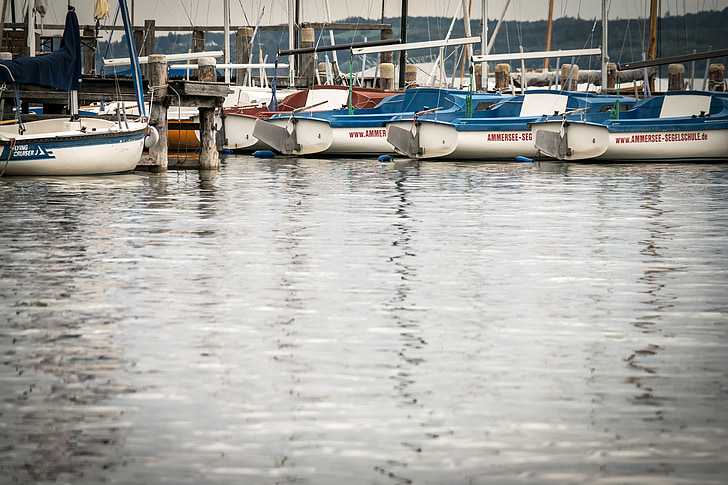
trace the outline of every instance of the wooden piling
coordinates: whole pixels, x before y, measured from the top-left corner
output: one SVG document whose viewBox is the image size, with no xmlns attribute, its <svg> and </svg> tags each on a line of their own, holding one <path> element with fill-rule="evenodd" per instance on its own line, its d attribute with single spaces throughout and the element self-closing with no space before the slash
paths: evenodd
<svg viewBox="0 0 728 485">
<path fill-rule="evenodd" d="M 726 91 L 725 78 L 725 65 L 723 64 L 714 63 L 709 65 L 708 86 L 708 90 L 713 91 Z"/>
<path fill-rule="evenodd" d="M 162 55 L 150 55 L 148 66 L 150 88 L 153 93 L 151 97 L 152 102 L 150 112 L 150 117 L 149 124 L 157 129 L 159 136 L 159 140 L 156 145 L 149 148 L 145 166 L 149 170 L 157 173 L 166 171 L 168 167 L 168 123 L 167 116 L 169 105 L 169 97 L 167 97 L 167 83 L 168 79 L 167 62 L 166 57 Z"/>
<path fill-rule="evenodd" d="M 83 40 L 82 47 L 82 58 L 83 74 L 90 75 L 95 74 L 96 68 L 96 61 L 95 57 L 97 44 L 95 35 L 96 35 L 94 27 L 88 26 L 84 26 L 82 36 Z"/>
<path fill-rule="evenodd" d="M 562 90 L 571 91 L 576 91 L 578 86 L 579 72 L 579 66 L 576 64 L 563 64 L 561 67 L 560 78 L 561 86 Z"/>
<path fill-rule="evenodd" d="M 217 170 L 219 167 L 219 156 L 217 148 L 215 132 L 215 108 L 205 107 L 199 107 L 200 129 L 200 138 L 201 150 L 199 160 L 199 168 L 202 170 Z M 216 63 L 214 58 L 208 57 L 198 59 L 198 81 L 216 81 Z"/>
<path fill-rule="evenodd" d="M 393 63 L 393 56 L 392 52 L 382 52 L 380 55 L 380 64 L 389 64 Z M 393 32 L 391 28 L 385 28 L 381 30 L 380 36 L 382 40 L 389 39 L 393 39 Z"/>
<path fill-rule="evenodd" d="M 237 29 L 236 36 L 236 63 L 241 64 L 248 63 L 250 60 L 250 56 L 252 48 L 251 44 L 253 33 L 253 28 L 249 27 L 241 27 Z M 248 69 L 236 69 L 236 85 L 243 85 L 245 78 L 248 73 Z"/>
<path fill-rule="evenodd" d="M 510 65 L 505 63 L 495 65 L 495 89 L 499 91 L 507 90 L 510 85 Z"/>
<path fill-rule="evenodd" d="M 381 63 L 380 66 L 380 85 L 381 89 L 388 90 L 392 90 L 394 86 L 394 64 L 390 63 Z"/>
<path fill-rule="evenodd" d="M 681 91 L 685 89 L 684 78 L 685 68 L 683 64 L 668 64 L 668 91 Z"/>
<path fill-rule="evenodd" d="M 315 78 L 316 54 L 312 52 L 312 53 L 301 54 L 298 61 L 298 66 L 300 66 L 300 79 L 304 86 L 309 87 L 315 85 Z M 313 28 L 305 27 L 300 30 L 301 48 L 313 47 L 315 40 L 315 32 Z"/>
<path fill-rule="evenodd" d="M 192 32 L 192 52 L 203 52 L 205 48 L 205 31 L 200 29 L 194 29 Z"/>
<path fill-rule="evenodd" d="M 617 67 L 615 63 L 607 63 L 607 89 L 614 89 L 616 86 L 618 75 Z M 602 90 L 606 93 L 603 86 Z"/>
<path fill-rule="evenodd" d="M 483 91 L 482 80 L 482 63 L 477 63 L 474 67 L 475 86 L 475 90 L 479 91 Z"/>
<path fill-rule="evenodd" d="M 416 85 L 417 77 L 417 66 L 412 64 L 405 65 L 405 85 Z"/>
</svg>

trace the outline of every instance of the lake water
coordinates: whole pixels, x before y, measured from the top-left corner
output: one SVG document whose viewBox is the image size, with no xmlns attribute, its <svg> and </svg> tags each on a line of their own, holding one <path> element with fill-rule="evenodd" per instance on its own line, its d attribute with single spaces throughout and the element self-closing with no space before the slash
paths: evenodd
<svg viewBox="0 0 728 485">
<path fill-rule="evenodd" d="M 728 165 L 623 165 L 412 163 L 381 164 L 370 160 L 262 160 L 230 156 L 219 174 L 179 173 L 70 178 L 3 178 L 0 188 L 0 483 L 343 484 L 487 484 L 536 483 L 719 484 L 728 477 Z"/>
</svg>

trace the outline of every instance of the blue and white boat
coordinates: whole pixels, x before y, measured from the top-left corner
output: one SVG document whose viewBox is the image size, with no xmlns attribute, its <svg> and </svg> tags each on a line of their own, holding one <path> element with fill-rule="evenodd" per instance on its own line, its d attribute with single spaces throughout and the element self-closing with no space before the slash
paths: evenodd
<svg viewBox="0 0 728 485">
<path fill-rule="evenodd" d="M 546 90 L 534 90 L 522 95 L 510 97 L 484 110 L 474 110 L 472 116 L 453 116 L 449 113 L 435 112 L 420 116 L 401 117 L 388 123 L 388 139 L 400 153 L 411 158 L 420 159 L 453 158 L 463 160 L 510 160 L 517 156 L 536 157 L 538 153 L 529 124 L 557 115 L 562 115 L 568 118 L 577 117 L 601 121 L 611 117 L 615 109 L 622 109 L 632 106 L 637 100 L 620 96 L 607 96 L 578 92 L 557 92 Z"/>
<path fill-rule="evenodd" d="M 148 128 L 145 115 L 139 67 L 135 62 L 135 86 L 137 94 L 137 103 L 142 114 L 142 121 L 109 121 L 92 117 L 79 117 L 78 112 L 78 91 L 81 74 L 80 38 L 78 20 L 74 9 L 69 6 L 60 50 L 38 57 L 29 57 L 0 62 L 0 80 L 17 84 L 33 84 L 70 92 L 71 117 L 24 122 L 17 112 L 17 124 L 0 126 L 0 175 L 81 175 L 115 173 L 133 170 L 140 160 Z M 131 38 L 126 3 L 122 0 L 119 4 L 127 33 L 127 38 Z M 128 44 L 131 58 L 136 59 L 132 44 Z"/>
<path fill-rule="evenodd" d="M 640 101 L 627 111 L 620 112 L 619 116 L 598 121 L 565 118 L 538 122 L 531 125 L 536 148 L 541 155 L 560 160 L 635 161 L 705 161 L 728 160 L 728 94 L 697 91 L 673 92 Z"/>
<path fill-rule="evenodd" d="M 468 109 L 469 104 L 474 109 L 486 109 L 499 102 L 510 97 L 501 94 L 475 93 L 460 90 L 429 88 L 413 88 L 385 99 L 373 108 L 352 110 L 344 109 L 314 112 L 294 112 L 290 115 L 279 115 L 267 121 L 256 120 L 255 136 L 280 152 L 287 155 L 354 156 L 394 153 L 394 147 L 387 139 L 387 123 L 394 119 L 404 116 L 414 116 L 415 113 L 436 111 L 443 116 L 462 116 Z"/>
</svg>

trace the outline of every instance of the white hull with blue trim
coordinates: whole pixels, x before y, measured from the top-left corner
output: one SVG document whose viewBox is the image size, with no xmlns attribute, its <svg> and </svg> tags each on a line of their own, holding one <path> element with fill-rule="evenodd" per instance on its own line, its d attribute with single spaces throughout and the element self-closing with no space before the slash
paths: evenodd
<svg viewBox="0 0 728 485">
<path fill-rule="evenodd" d="M 9 175 L 48 176 L 86 175 L 119 173 L 134 170 L 141 158 L 147 124 L 140 122 L 117 123 L 101 119 L 82 118 L 76 121 L 65 119 L 44 120 L 24 123 L 24 131 L 20 132 L 17 124 L 0 127 L 0 174 Z"/>
<path fill-rule="evenodd" d="M 722 93 L 694 92 L 678 92 L 643 100 L 631 110 L 626 111 L 617 119 L 611 119 L 601 123 L 564 120 L 551 120 L 531 124 L 535 143 L 541 155 L 561 160 L 632 161 L 728 161 L 728 96 Z"/>
</svg>

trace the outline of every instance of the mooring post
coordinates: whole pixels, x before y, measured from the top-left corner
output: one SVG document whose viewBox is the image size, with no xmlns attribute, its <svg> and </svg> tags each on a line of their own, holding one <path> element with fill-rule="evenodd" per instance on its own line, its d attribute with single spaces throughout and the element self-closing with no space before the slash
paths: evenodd
<svg viewBox="0 0 728 485">
<path fill-rule="evenodd" d="M 215 107 L 199 107 L 201 150 L 199 160 L 199 166 L 200 170 L 210 170 L 219 168 L 219 156 L 217 148 L 215 132 Z M 201 81 L 213 82 L 217 80 L 216 71 L 216 62 L 214 58 L 208 57 L 203 57 L 198 60 L 198 80 Z"/>
<path fill-rule="evenodd" d="M 390 63 L 380 63 L 380 85 L 381 89 L 386 90 L 392 90 L 394 86 L 394 64 Z"/>
<path fill-rule="evenodd" d="M 236 36 L 236 63 L 243 64 L 250 62 L 250 54 L 252 49 L 251 42 L 254 30 L 250 27 L 241 27 L 237 29 Z M 236 69 L 236 85 L 243 85 L 246 75 L 249 71 L 246 69 Z"/>
<path fill-rule="evenodd" d="M 495 65 L 495 89 L 499 91 L 507 90 L 510 85 L 510 65 L 505 63 Z"/>
<path fill-rule="evenodd" d="M 683 64 L 668 64 L 668 91 L 681 91 L 685 89 L 684 78 L 685 68 Z"/>
<path fill-rule="evenodd" d="M 482 84 L 482 63 L 478 63 L 474 66 L 475 88 L 476 91 L 480 91 L 484 90 Z"/>
<path fill-rule="evenodd" d="M 95 74 L 95 57 L 97 45 L 95 29 L 90 26 L 86 26 L 83 28 L 82 39 L 83 40 L 82 47 L 82 57 L 83 73 L 89 75 Z"/>
<path fill-rule="evenodd" d="M 579 66 L 576 64 L 563 64 L 561 67 L 561 71 L 560 75 L 562 90 L 569 91 L 576 91 L 578 86 L 579 72 Z"/>
<path fill-rule="evenodd" d="M 407 64 L 405 67 L 405 86 L 411 86 L 416 84 L 417 76 L 417 66 L 413 64 Z"/>
<path fill-rule="evenodd" d="M 167 114 L 169 106 L 169 99 L 167 95 L 167 83 L 168 79 L 167 62 L 165 55 L 149 55 L 148 69 L 150 88 L 152 91 L 152 100 L 149 124 L 157 129 L 159 136 L 158 142 L 153 146 L 149 148 L 148 164 L 147 167 L 151 172 L 163 172 L 167 170 L 168 166 L 168 125 Z"/>
<path fill-rule="evenodd" d="M 299 63 L 302 80 L 305 86 L 308 87 L 313 86 L 315 83 L 316 53 L 307 53 L 300 55 Z M 313 28 L 307 27 L 301 29 L 301 48 L 313 47 L 315 42 L 315 32 Z"/>
<path fill-rule="evenodd" d="M 607 84 L 606 89 L 614 89 L 616 86 L 618 75 L 617 67 L 615 63 L 607 63 Z"/>
<path fill-rule="evenodd" d="M 716 63 L 714 64 L 710 64 L 709 68 L 708 83 L 708 91 L 723 91 L 726 89 L 725 82 L 725 65 Z"/>
</svg>

